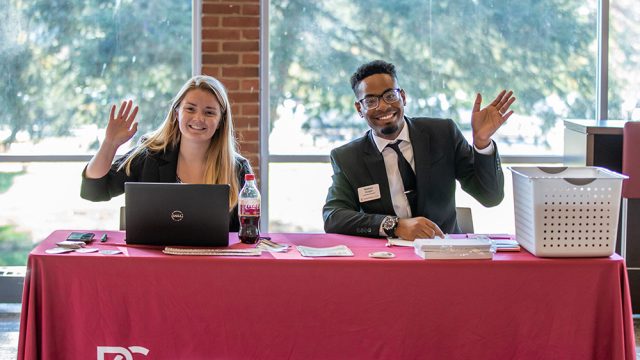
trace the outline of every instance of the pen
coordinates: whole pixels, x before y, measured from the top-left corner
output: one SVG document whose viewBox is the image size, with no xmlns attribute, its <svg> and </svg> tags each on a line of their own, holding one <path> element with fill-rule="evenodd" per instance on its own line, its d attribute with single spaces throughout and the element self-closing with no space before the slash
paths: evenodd
<svg viewBox="0 0 640 360">
<path fill-rule="evenodd" d="M 100 241 L 102 242 L 106 242 L 107 240 L 107 235 L 105 232 L 101 237 Z"/>
</svg>

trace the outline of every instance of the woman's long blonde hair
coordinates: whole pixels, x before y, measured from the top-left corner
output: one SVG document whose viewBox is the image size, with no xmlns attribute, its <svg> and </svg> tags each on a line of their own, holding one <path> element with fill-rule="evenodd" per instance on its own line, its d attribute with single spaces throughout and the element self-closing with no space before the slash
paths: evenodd
<svg viewBox="0 0 640 360">
<path fill-rule="evenodd" d="M 236 205 L 239 191 L 239 185 L 236 168 L 236 159 L 239 155 L 232 120 L 231 108 L 225 87 L 220 81 L 210 76 L 202 75 L 196 75 L 186 82 L 174 98 L 167 115 L 161 127 L 143 139 L 141 143 L 120 165 L 119 170 L 124 168 L 128 176 L 131 174 L 131 164 L 134 158 L 146 150 L 150 152 L 162 152 L 168 148 L 177 147 L 182 139 L 177 119 L 177 110 L 181 102 L 189 91 L 197 88 L 205 90 L 214 94 L 220 104 L 221 110 L 221 117 L 219 126 L 211 140 L 207 153 L 205 173 L 203 183 L 208 184 L 230 184 L 229 203 L 231 209 Z"/>
</svg>

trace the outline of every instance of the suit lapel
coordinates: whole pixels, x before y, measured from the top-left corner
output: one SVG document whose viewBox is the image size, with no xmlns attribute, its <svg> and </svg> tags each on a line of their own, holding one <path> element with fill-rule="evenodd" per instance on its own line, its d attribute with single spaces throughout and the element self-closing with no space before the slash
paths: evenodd
<svg viewBox="0 0 640 360">
<path fill-rule="evenodd" d="M 367 136 L 367 141 L 363 142 L 364 146 L 364 161 L 372 179 L 374 184 L 378 184 L 380 188 L 381 200 L 385 213 L 391 214 L 395 214 L 392 203 L 386 169 L 382 155 L 378 150 L 373 140 L 371 131 L 368 131 Z"/>
<path fill-rule="evenodd" d="M 428 188 L 431 174 L 430 168 L 431 166 L 431 162 L 429 150 L 430 140 L 428 133 L 421 131 L 409 118 L 405 117 L 406 122 L 409 127 L 409 133 L 414 155 L 414 161 L 415 165 L 418 196 L 418 201 L 417 208 L 419 213 L 423 215 L 425 214 L 426 200 L 425 194 Z"/>
</svg>

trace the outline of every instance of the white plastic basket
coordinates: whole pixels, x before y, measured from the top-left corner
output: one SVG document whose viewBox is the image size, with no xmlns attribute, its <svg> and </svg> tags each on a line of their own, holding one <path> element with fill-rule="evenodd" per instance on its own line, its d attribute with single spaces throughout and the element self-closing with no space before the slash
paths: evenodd
<svg viewBox="0 0 640 360">
<path fill-rule="evenodd" d="M 516 235 L 517 241 L 532 254 L 542 257 L 591 257 L 610 256 L 615 251 L 622 181 L 626 176 L 598 167 L 508 167 L 512 172 L 513 182 Z"/>
</svg>

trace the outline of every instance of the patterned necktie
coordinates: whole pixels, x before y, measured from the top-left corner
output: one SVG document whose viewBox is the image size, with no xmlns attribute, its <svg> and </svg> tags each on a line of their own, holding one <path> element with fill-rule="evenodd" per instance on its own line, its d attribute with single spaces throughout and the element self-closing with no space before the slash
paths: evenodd
<svg viewBox="0 0 640 360">
<path fill-rule="evenodd" d="M 399 148 L 399 144 L 401 140 L 394 143 L 389 143 L 387 146 L 395 151 L 397 155 L 397 160 L 398 166 L 405 190 L 405 194 L 410 205 L 413 217 L 417 216 L 416 215 L 417 196 L 416 187 L 416 176 L 414 172 L 409 163 L 403 155 Z"/>
</svg>

